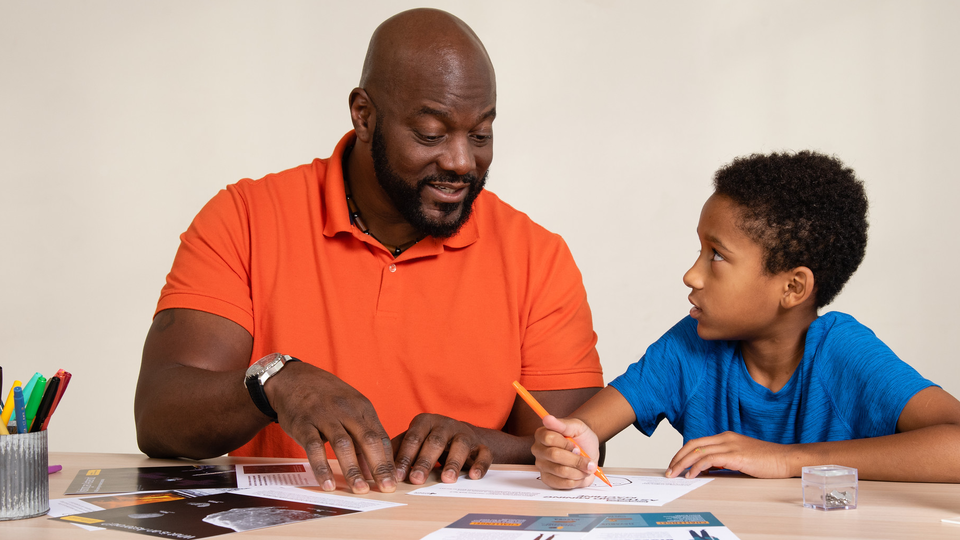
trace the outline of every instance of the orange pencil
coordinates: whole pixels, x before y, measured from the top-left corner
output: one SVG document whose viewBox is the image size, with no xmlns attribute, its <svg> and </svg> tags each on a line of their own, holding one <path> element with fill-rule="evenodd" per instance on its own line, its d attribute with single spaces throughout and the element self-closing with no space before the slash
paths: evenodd
<svg viewBox="0 0 960 540">
<path fill-rule="evenodd" d="M 518 394 L 538 415 L 541 419 L 549 414 L 542 406 L 518 381 L 514 381 L 513 384 Z M 594 474 L 610 487 L 612 487 L 612 485 L 598 466 Z M 577 451 L 582 455 L 586 455 L 580 448 L 577 444 Z M 571 438 L 567 437 L 565 438 L 576 445 L 576 444 Z"/>
</svg>

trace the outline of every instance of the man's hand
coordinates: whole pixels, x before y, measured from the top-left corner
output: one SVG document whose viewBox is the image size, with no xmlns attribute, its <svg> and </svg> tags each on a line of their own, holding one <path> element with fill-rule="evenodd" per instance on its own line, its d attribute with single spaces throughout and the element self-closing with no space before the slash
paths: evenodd
<svg viewBox="0 0 960 540">
<path fill-rule="evenodd" d="M 677 477 L 689 468 L 685 478 L 694 478 L 703 471 L 713 468 L 719 468 L 742 472 L 756 478 L 787 478 L 791 477 L 789 463 L 789 446 L 762 441 L 729 431 L 713 436 L 694 439 L 683 446 L 673 458 L 666 473 L 666 477 Z"/>
<path fill-rule="evenodd" d="M 324 490 L 333 491 L 336 486 L 327 458 L 324 443 L 329 442 L 337 457 L 348 488 L 354 493 L 368 493 L 369 486 L 364 476 L 364 467 L 368 469 L 381 492 L 393 492 L 396 488 L 395 471 L 390 440 L 369 400 L 354 388 L 330 373 L 306 363 L 297 362 L 287 364 L 277 375 L 267 381 L 264 388 L 271 406 L 277 411 L 280 427 L 305 449 L 315 476 Z"/>
<path fill-rule="evenodd" d="M 399 435 L 393 439 L 392 446 L 396 456 L 396 479 L 401 482 L 407 477 L 412 484 L 423 484 L 438 461 L 447 453 L 442 465 L 441 482 L 452 483 L 456 481 L 462 469 L 468 465 L 468 478 L 479 479 L 484 476 L 492 463 L 493 457 L 491 450 L 481 442 L 481 437 L 478 429 L 467 423 L 436 414 L 421 413 L 414 418 L 406 432 Z"/>
<path fill-rule="evenodd" d="M 595 479 L 594 474 L 599 464 L 590 455 L 599 455 L 599 441 L 597 435 L 581 420 L 574 418 L 558 419 L 551 415 L 543 417 L 543 426 L 535 432 L 535 441 L 531 450 L 536 459 L 536 466 L 540 472 L 542 481 L 550 487 L 558 489 L 568 489 L 590 486 Z M 582 455 L 577 450 L 578 445 L 588 455 Z M 577 443 L 571 442 L 568 437 Z"/>
</svg>

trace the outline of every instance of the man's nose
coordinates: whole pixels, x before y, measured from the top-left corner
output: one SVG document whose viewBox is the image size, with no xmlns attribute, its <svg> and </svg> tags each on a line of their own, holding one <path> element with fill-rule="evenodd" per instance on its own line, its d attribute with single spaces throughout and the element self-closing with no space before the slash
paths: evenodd
<svg viewBox="0 0 960 540">
<path fill-rule="evenodd" d="M 440 167 L 445 170 L 450 171 L 460 176 L 465 175 L 474 171 L 476 167 L 476 160 L 474 154 L 474 150 L 469 140 L 465 137 L 455 137 L 450 140 L 446 146 L 439 162 Z"/>
</svg>

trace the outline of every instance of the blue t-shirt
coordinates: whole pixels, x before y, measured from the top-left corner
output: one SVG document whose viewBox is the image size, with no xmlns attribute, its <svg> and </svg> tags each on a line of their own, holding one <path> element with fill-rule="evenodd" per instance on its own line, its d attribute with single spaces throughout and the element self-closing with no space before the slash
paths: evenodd
<svg viewBox="0 0 960 540">
<path fill-rule="evenodd" d="M 893 434 L 902 409 L 917 392 L 933 384 L 900 359 L 866 327 L 848 315 L 832 311 L 818 318 L 808 328 L 802 360 L 787 384 L 776 393 L 752 380 L 744 364 L 737 341 L 705 341 L 696 334 L 697 321 L 689 317 L 684 318 L 649 348 L 641 359 L 610 383 L 628 400 L 637 417 L 635 427 L 649 436 L 664 417 L 684 436 L 684 441 L 731 431 L 765 441 L 786 444 L 819 442 L 865 438 Z"/>
</svg>

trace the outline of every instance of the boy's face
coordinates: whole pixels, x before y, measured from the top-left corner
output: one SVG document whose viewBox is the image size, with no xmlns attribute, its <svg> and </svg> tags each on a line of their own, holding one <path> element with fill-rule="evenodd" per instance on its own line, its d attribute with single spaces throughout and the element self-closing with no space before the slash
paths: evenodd
<svg viewBox="0 0 960 540">
<path fill-rule="evenodd" d="M 688 297 L 693 306 L 689 314 L 698 322 L 697 333 L 702 339 L 753 340 L 769 336 L 775 329 L 775 323 L 785 291 L 784 286 L 789 280 L 783 274 L 769 275 L 764 272 L 762 263 L 764 252 L 761 246 L 744 234 L 737 225 L 741 208 L 727 197 L 715 194 L 707 200 L 702 209 L 697 230 L 701 245 L 701 251 L 696 261 L 683 277 L 684 284 L 693 289 Z"/>
</svg>

